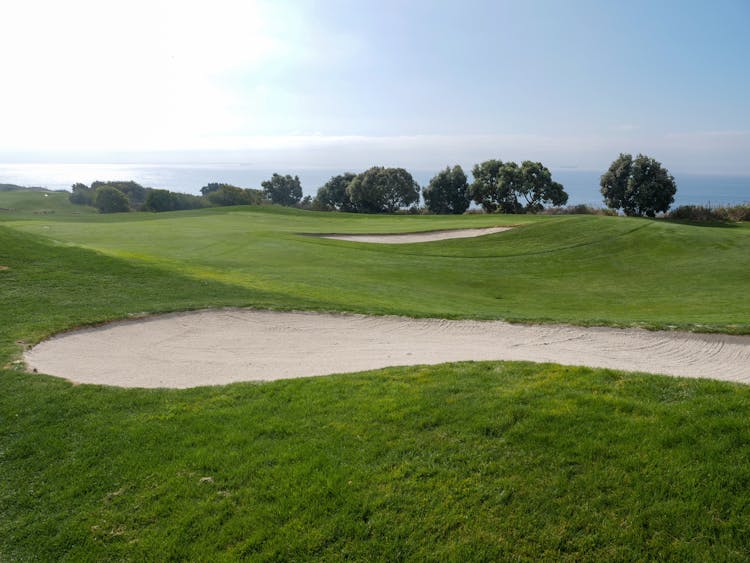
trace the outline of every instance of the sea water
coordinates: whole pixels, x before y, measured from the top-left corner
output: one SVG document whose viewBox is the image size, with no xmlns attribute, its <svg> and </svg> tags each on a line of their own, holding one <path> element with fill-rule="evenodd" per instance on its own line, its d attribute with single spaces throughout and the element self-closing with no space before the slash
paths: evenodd
<svg viewBox="0 0 750 563">
<path fill-rule="evenodd" d="M 261 182 L 271 177 L 274 172 L 299 176 L 304 194 L 314 196 L 318 188 L 333 176 L 348 171 L 344 169 L 264 169 L 253 165 L 218 163 L 214 164 L 110 164 L 102 163 L 80 164 L 39 163 L 7 164 L 0 163 L 0 183 L 43 187 L 55 190 L 64 189 L 69 191 L 72 184 L 79 182 L 89 185 L 95 180 L 132 180 L 144 186 L 194 194 L 200 193 L 200 188 L 211 182 L 227 183 L 247 188 L 260 188 Z M 677 185 L 677 192 L 674 205 L 730 205 L 750 202 L 750 176 L 681 174 L 673 172 Z M 599 179 L 603 171 L 571 169 L 552 170 L 553 179 L 561 183 L 569 195 L 569 204 L 586 204 L 598 207 L 603 205 L 599 184 Z M 410 170 L 414 178 L 421 186 L 426 186 L 438 170 Z M 348 170 L 355 173 L 361 170 Z"/>
</svg>

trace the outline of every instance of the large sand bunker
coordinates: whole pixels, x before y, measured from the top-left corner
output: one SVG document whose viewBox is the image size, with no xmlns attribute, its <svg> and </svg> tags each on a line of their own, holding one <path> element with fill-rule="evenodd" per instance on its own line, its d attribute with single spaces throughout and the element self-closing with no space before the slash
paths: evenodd
<svg viewBox="0 0 750 563">
<path fill-rule="evenodd" d="M 458 229 L 396 234 L 337 234 L 315 235 L 324 238 L 357 242 L 361 242 L 387 244 L 405 244 L 427 242 L 442 240 L 475 237 L 507 231 L 512 227 L 496 227 L 465 229 Z"/>
<path fill-rule="evenodd" d="M 429 364 L 467 360 L 525 360 L 737 381 L 750 383 L 750 337 L 669 332 L 652 332 L 636 329 L 591 328 L 557 325 L 518 325 L 497 321 L 458 321 L 394 317 L 225 309 L 150 317 L 66 333 L 45 341 L 27 352 L 25 359 L 30 369 L 79 382 L 131 387 L 165 387 L 180 388 L 236 382 L 324 375 L 402 365 Z"/>
</svg>

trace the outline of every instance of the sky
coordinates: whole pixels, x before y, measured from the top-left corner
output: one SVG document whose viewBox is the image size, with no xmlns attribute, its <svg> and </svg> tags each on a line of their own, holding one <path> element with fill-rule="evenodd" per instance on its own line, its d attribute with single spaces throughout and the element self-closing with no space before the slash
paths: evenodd
<svg viewBox="0 0 750 563">
<path fill-rule="evenodd" d="M 622 152 L 649 154 L 673 171 L 750 175 L 750 0 L 612 2 L 596 0 L 438 0 L 202 1 L 12 0 L 0 5 L 0 70 L 0 162 L 52 161 L 97 162 L 234 162 L 269 167 L 361 168 L 375 165 L 438 168 L 459 163 L 467 167 L 488 158 L 541 161 L 550 168 L 604 169 Z"/>
</svg>

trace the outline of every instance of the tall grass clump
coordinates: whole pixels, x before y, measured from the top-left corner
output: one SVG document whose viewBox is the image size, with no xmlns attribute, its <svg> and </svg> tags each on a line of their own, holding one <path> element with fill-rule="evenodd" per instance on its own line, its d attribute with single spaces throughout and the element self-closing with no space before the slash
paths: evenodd
<svg viewBox="0 0 750 563">
<path fill-rule="evenodd" d="M 742 205 L 716 207 L 699 205 L 686 205 L 680 206 L 671 211 L 666 217 L 669 219 L 702 222 L 737 222 L 750 221 L 750 204 L 740 204 Z"/>
<path fill-rule="evenodd" d="M 545 215 L 590 215 L 611 216 L 615 216 L 618 214 L 615 210 L 603 208 L 598 208 L 585 204 L 575 204 L 577 205 L 572 205 L 552 207 L 545 208 L 539 213 Z"/>
</svg>

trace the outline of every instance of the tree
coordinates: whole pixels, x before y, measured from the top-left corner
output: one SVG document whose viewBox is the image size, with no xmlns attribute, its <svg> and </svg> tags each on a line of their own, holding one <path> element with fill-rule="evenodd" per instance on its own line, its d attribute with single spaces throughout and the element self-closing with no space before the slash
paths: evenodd
<svg viewBox="0 0 750 563">
<path fill-rule="evenodd" d="M 167 190 L 161 189 L 151 189 L 149 191 L 144 204 L 145 211 L 163 212 L 176 210 L 178 206 L 176 195 Z"/>
<path fill-rule="evenodd" d="M 127 197 L 119 189 L 109 186 L 102 186 L 97 189 L 94 201 L 94 206 L 102 213 L 109 213 L 126 212 L 130 210 Z"/>
<path fill-rule="evenodd" d="M 203 196 L 207 196 L 211 193 L 218 191 L 225 186 L 232 186 L 229 184 L 213 182 L 208 184 L 200 189 L 200 191 Z"/>
<path fill-rule="evenodd" d="M 402 168 L 373 167 L 357 176 L 348 184 L 346 191 L 357 212 L 370 213 L 392 213 L 401 208 L 416 204 L 419 200 L 420 187 L 413 179 L 410 173 Z"/>
<path fill-rule="evenodd" d="M 428 186 L 423 189 L 423 196 L 427 207 L 432 213 L 441 214 L 462 214 L 468 209 L 470 201 L 467 178 L 461 167 L 457 165 L 452 168 L 448 167 L 432 178 Z"/>
<path fill-rule="evenodd" d="M 125 195 L 131 208 L 137 210 L 142 209 L 147 197 L 148 189 L 133 181 L 109 181 L 105 182 L 99 181 L 92 182 L 91 188 L 96 191 L 104 187 L 111 187 L 116 189 Z"/>
<path fill-rule="evenodd" d="M 73 204 L 93 206 L 94 203 L 95 191 L 82 183 L 76 183 L 72 185 L 72 192 L 68 200 Z"/>
<path fill-rule="evenodd" d="M 292 206 L 299 202 L 302 198 L 302 190 L 300 181 L 298 176 L 285 175 L 284 176 L 274 173 L 271 179 L 261 183 L 263 190 L 272 203 L 287 206 Z"/>
<path fill-rule="evenodd" d="M 600 185 L 605 204 L 612 209 L 622 209 L 627 216 L 644 216 L 653 217 L 660 212 L 666 212 L 674 201 L 674 197 L 677 188 L 673 176 L 655 159 L 639 154 L 634 161 L 630 154 L 621 153 L 617 159 L 613 161 L 608 170 L 601 176 Z"/>
<path fill-rule="evenodd" d="M 498 211 L 506 204 L 507 194 L 501 192 L 498 182 L 500 173 L 504 166 L 502 161 L 493 159 L 481 163 L 474 166 L 472 172 L 474 179 L 469 188 L 470 197 L 477 203 L 482 206 L 485 211 L 491 213 Z"/>
<path fill-rule="evenodd" d="M 503 162 L 499 160 L 489 160 L 475 166 L 473 170 L 474 181 L 470 187 L 471 198 L 479 204 L 488 212 L 517 213 L 536 212 L 542 209 L 546 203 L 557 206 L 564 205 L 568 199 L 568 195 L 561 184 L 552 180 L 550 171 L 539 162 L 525 161 L 519 166 L 514 162 Z"/>
<path fill-rule="evenodd" d="M 185 210 L 202 208 L 208 205 L 204 198 L 196 195 L 173 192 L 161 189 L 148 189 L 148 193 L 143 208 L 147 211 L 159 212 Z"/>
<path fill-rule="evenodd" d="M 220 188 L 214 191 L 209 192 L 207 198 L 210 203 L 217 206 L 252 205 L 259 205 L 262 198 L 262 193 L 258 190 L 245 189 L 223 183 Z"/>
<path fill-rule="evenodd" d="M 347 187 L 356 176 L 356 174 L 347 172 L 343 174 L 331 177 L 329 181 L 318 189 L 313 205 L 314 208 L 322 210 L 335 210 L 348 212 L 352 212 L 356 211 L 355 207 L 351 201 L 347 191 Z"/>
</svg>

